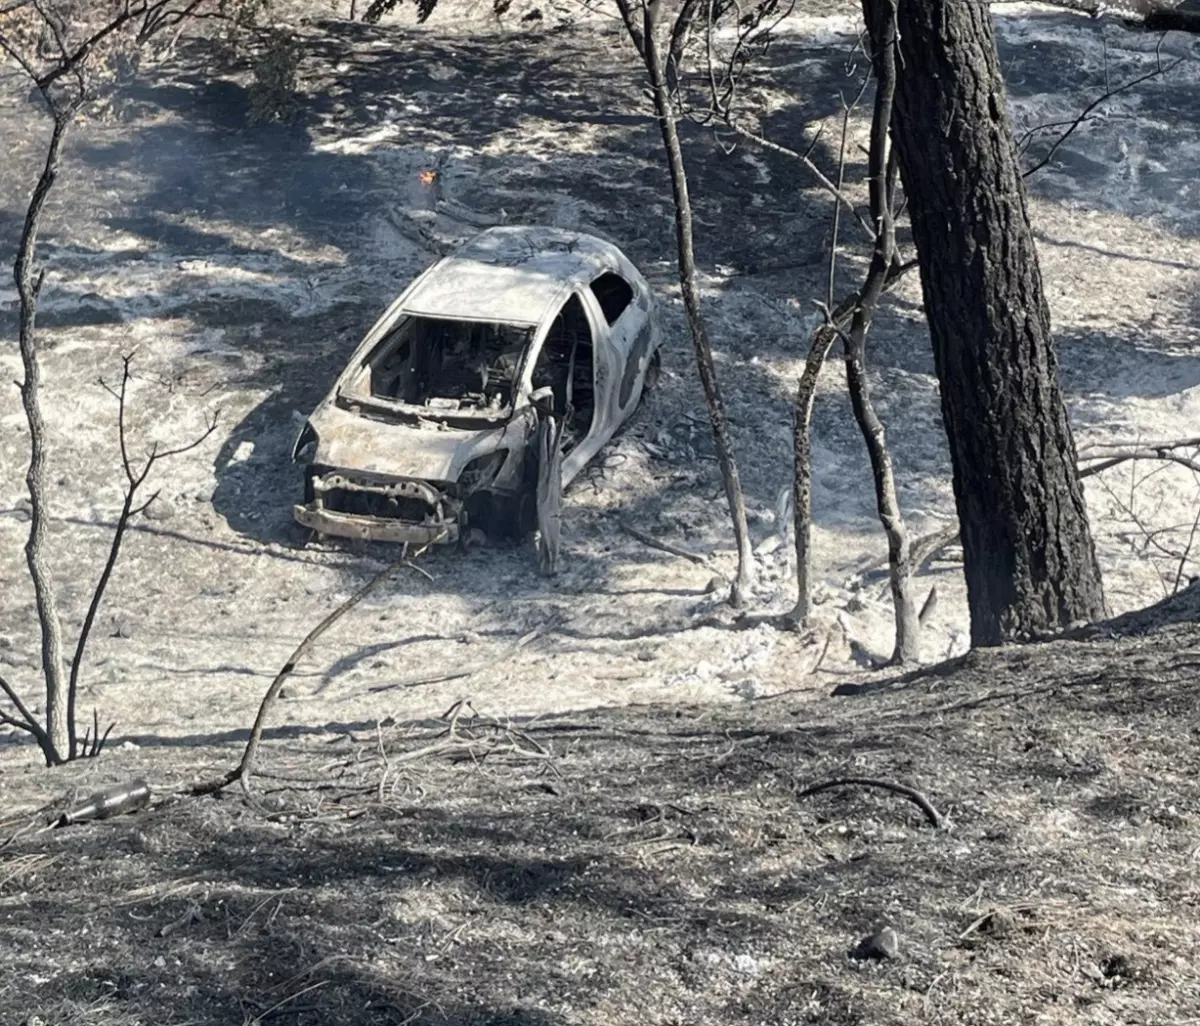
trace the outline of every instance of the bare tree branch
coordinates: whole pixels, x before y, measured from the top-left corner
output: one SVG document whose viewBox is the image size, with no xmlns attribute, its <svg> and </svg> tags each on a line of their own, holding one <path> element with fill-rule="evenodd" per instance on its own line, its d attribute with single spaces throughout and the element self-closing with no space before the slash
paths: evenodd
<svg viewBox="0 0 1200 1026">
<path fill-rule="evenodd" d="M 127 395 L 132 355 L 123 356 L 121 384 L 115 391 L 102 381 L 101 385 L 118 398 L 118 436 L 122 463 L 127 482 L 122 508 L 117 520 L 106 561 L 93 592 L 76 644 L 70 670 L 67 695 L 68 707 L 67 717 L 70 734 L 72 758 L 76 753 L 76 701 L 79 674 L 94 622 L 116 566 L 127 530 L 132 519 L 146 511 L 159 495 L 156 491 L 146 502 L 135 506 L 136 495 L 157 462 L 193 450 L 211 436 L 217 426 L 217 415 L 213 415 L 205 430 L 193 440 L 178 447 L 162 450 L 153 445 L 140 470 L 135 471 L 129 459 L 127 439 Z"/>
<path fill-rule="evenodd" d="M 20 719 L 0 711 L 0 721 L 22 729 L 32 734 L 42 746 L 46 739 L 45 731 L 24 704 L 15 689 L 0 675 L 0 688 L 15 708 Z"/>
<path fill-rule="evenodd" d="M 1181 63 L 1185 58 L 1180 57 L 1166 65 L 1159 64 L 1156 68 L 1107 91 L 1087 105 L 1079 115 L 1069 123 L 1067 129 L 1056 139 L 1047 152 L 1037 163 L 1022 171 L 1022 177 L 1029 177 L 1043 168 L 1051 161 L 1058 150 L 1082 124 L 1089 120 L 1093 111 L 1102 104 L 1115 96 L 1147 81 L 1167 74 Z M 1060 122 L 1036 127 L 1027 131 L 1017 143 L 1018 150 L 1022 150 L 1036 133 L 1047 128 L 1059 127 Z"/>
<path fill-rule="evenodd" d="M 1080 461 L 1100 460 L 1101 461 L 1080 468 L 1079 475 L 1081 479 L 1093 476 L 1126 462 L 1154 460 L 1177 464 L 1195 472 L 1200 472 L 1200 460 L 1192 457 L 1182 456 L 1165 447 L 1144 446 L 1140 448 L 1115 451 L 1104 456 L 1080 455 Z"/>
<path fill-rule="evenodd" d="M 852 200 L 829 179 L 812 160 L 810 154 L 812 149 L 802 152 L 775 142 L 752 130 L 732 116 L 725 122 L 729 127 L 744 138 L 772 151 L 796 160 L 810 172 L 821 187 L 838 200 L 854 217 L 868 237 L 874 238 L 874 231 L 870 223 L 859 211 Z"/>
</svg>

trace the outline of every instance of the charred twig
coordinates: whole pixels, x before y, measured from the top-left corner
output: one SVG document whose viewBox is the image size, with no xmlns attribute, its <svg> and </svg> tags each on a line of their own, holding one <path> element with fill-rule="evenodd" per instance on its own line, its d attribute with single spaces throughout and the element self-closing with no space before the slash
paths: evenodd
<svg viewBox="0 0 1200 1026">
<path fill-rule="evenodd" d="M 95 758 L 99 756 L 108 738 L 115 726 L 115 722 L 110 723 L 102 736 L 99 729 L 99 723 L 98 710 L 93 709 L 93 726 L 86 731 L 78 752 L 79 756 L 83 758 Z"/>
<path fill-rule="evenodd" d="M 394 776 L 397 767 L 436 757 L 443 757 L 453 762 L 468 761 L 480 766 L 486 761 L 504 757 L 526 761 L 540 761 L 553 769 L 553 754 L 525 732 L 489 716 L 479 716 L 468 700 L 458 700 L 439 717 L 448 724 L 435 733 L 429 742 L 403 752 L 388 751 L 381 732 L 377 733 L 375 746 L 383 771 L 377 789 L 380 802 L 386 794 L 386 782 Z"/>
<path fill-rule="evenodd" d="M 668 542 L 662 541 L 634 527 L 623 520 L 620 524 L 622 530 L 636 540 L 650 547 L 687 560 L 697 565 L 708 567 L 709 563 L 707 557 L 687 550 Z"/>
<path fill-rule="evenodd" d="M 846 152 L 851 114 L 860 102 L 870 81 L 870 76 L 864 76 L 857 94 L 852 103 L 847 105 L 842 95 L 843 113 L 840 136 L 837 178 L 836 182 L 837 192 L 833 205 L 833 219 L 830 244 L 830 255 L 828 267 L 826 301 L 829 307 L 833 306 L 835 293 L 837 261 L 842 204 L 840 198 L 845 182 Z"/>
<path fill-rule="evenodd" d="M 805 788 L 796 794 L 796 798 L 803 798 L 834 788 L 846 786 L 859 786 L 886 790 L 900 795 L 911 801 L 919 807 L 932 827 L 940 830 L 945 824 L 944 818 L 921 792 L 910 786 L 879 779 L 862 777 L 843 777 L 818 783 Z"/>
<path fill-rule="evenodd" d="M 1180 554 L 1179 563 L 1176 571 L 1173 594 L 1178 593 L 1184 586 L 1184 582 L 1189 580 L 1186 573 L 1187 563 L 1191 556 L 1200 528 L 1200 502 L 1198 502 L 1196 514 L 1193 520 L 1185 546 Z"/>
<path fill-rule="evenodd" d="M 1082 457 L 1103 460 L 1096 467 L 1105 469 L 1131 458 L 1128 495 L 1123 498 L 1103 476 L 1098 480 L 1119 513 L 1136 528 L 1136 538 L 1133 531 L 1116 531 L 1115 536 L 1151 565 L 1159 578 L 1164 598 L 1179 592 L 1191 580 L 1187 570 L 1200 526 L 1200 498 L 1198 498 L 1196 515 L 1184 523 L 1153 527 L 1139 507 L 1143 487 L 1153 478 L 1175 465 L 1182 465 L 1190 471 L 1195 481 L 1200 485 L 1200 464 L 1196 463 L 1197 451 L 1190 458 L 1178 456 L 1170 450 L 1196 444 L 1196 438 L 1174 442 L 1155 442 L 1146 447 L 1138 447 L 1134 442 L 1130 450 L 1123 452 L 1113 446 L 1098 445 L 1089 448 L 1112 451 L 1116 454 L 1109 459 L 1106 453 Z M 1153 469 L 1138 475 L 1140 460 L 1160 461 Z M 1180 544 L 1172 544 L 1180 531 L 1187 531 L 1186 537 Z M 1164 495 L 1160 489 L 1160 506 Z"/>
<path fill-rule="evenodd" d="M 19 695 L 4 677 L 0 675 L 0 688 L 13 705 L 17 712 L 17 717 L 12 716 L 0 709 L 0 722 L 23 730 L 31 734 L 41 743 L 46 740 L 45 731 L 23 703 Z"/>
<path fill-rule="evenodd" d="M 873 229 L 839 185 L 829 178 L 811 158 L 817 139 L 802 152 L 769 139 L 746 124 L 736 112 L 740 80 L 744 74 L 753 51 L 764 52 L 769 47 L 774 29 L 793 12 L 794 3 L 765 0 L 746 10 L 739 5 L 722 5 L 710 1 L 707 8 L 703 58 L 708 96 L 704 121 L 715 117 L 738 137 L 799 162 L 815 180 L 854 216 L 868 237 L 873 236 Z M 726 14 L 736 16 L 732 46 L 722 53 L 715 39 Z"/>
<path fill-rule="evenodd" d="M 1029 177 L 1046 166 L 1053 158 L 1059 149 L 1082 124 L 1091 119 L 1091 114 L 1097 107 L 1117 95 L 1154 78 L 1165 75 L 1179 65 L 1185 59 L 1181 57 L 1165 65 L 1160 62 L 1155 68 L 1115 87 L 1107 89 L 1104 93 L 1088 104 L 1078 116 L 1067 124 L 1066 130 L 1055 140 L 1046 153 L 1038 162 L 1022 172 L 1022 177 Z M 1018 150 L 1023 153 L 1036 133 L 1049 128 L 1060 127 L 1062 123 L 1053 123 L 1036 127 L 1027 131 L 1017 143 Z"/>
<path fill-rule="evenodd" d="M 765 53 L 770 46 L 773 31 L 794 11 L 795 0 L 760 0 L 749 8 L 719 0 L 707 0 L 703 19 L 704 37 L 701 59 L 703 84 L 702 90 L 707 100 L 706 107 L 687 110 L 688 116 L 699 124 L 707 124 L 715 118 L 723 120 L 736 103 L 742 79 L 753 52 Z M 727 25 L 733 32 L 732 44 L 722 50 L 717 38 L 717 30 L 724 27 L 727 17 L 734 23 Z"/>
<path fill-rule="evenodd" d="M 724 123 L 740 136 L 766 149 L 797 161 L 808 171 L 822 188 L 837 200 L 839 204 L 852 214 L 862 229 L 869 237 L 873 237 L 874 231 L 869 222 L 857 208 L 853 201 L 836 183 L 823 173 L 810 156 L 817 140 L 805 151 L 799 151 L 778 143 L 752 130 L 738 119 L 731 117 Z"/>
<path fill-rule="evenodd" d="M 381 570 L 313 628 L 295 649 L 281 668 L 264 695 L 249 738 L 239 765 L 220 778 L 195 785 L 190 791 L 197 796 L 216 793 L 236 782 L 240 782 L 244 792 L 249 796 L 250 784 L 263 734 L 266 718 L 284 684 L 293 672 L 297 664 L 328 629 L 399 570 L 413 568 L 412 560 L 421 556 L 434 542 L 430 541 L 416 551 L 411 558 L 407 554 L 407 546 L 399 560 Z"/>
<path fill-rule="evenodd" d="M 443 683 L 468 677 L 484 668 L 486 664 L 466 669 L 450 671 L 439 673 L 416 675 L 403 680 L 381 685 L 372 686 L 367 690 L 372 693 L 378 693 L 400 689 L 413 688 L 430 684 Z"/>
</svg>

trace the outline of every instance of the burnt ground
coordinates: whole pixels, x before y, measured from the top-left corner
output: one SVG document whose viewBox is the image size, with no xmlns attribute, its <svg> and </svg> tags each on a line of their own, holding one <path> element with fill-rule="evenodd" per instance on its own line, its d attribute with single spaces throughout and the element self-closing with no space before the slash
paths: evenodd
<svg viewBox="0 0 1200 1026">
<path fill-rule="evenodd" d="M 230 765 L 238 749 L 190 746 L 165 752 L 116 751 L 94 764 L 9 778 L 0 854 L 0 1022 L 93 1025 L 284 1022 L 302 1024 L 818 1023 L 841 1026 L 929 1023 L 1193 1023 L 1199 1015 L 1200 767 L 1196 677 L 1200 666 L 1200 587 L 1159 611 L 1094 631 L 1097 637 L 973 655 L 913 676 L 858 685 L 838 699 L 779 699 L 746 705 L 589 711 L 502 724 L 461 714 L 449 739 L 445 720 L 271 743 L 250 804 L 236 789 L 220 799 L 182 797 L 176 788 Z M 38 829 L 75 796 L 143 774 L 159 789 L 151 808 L 122 818 L 54 830 Z M 807 784 L 848 775 L 906 782 L 920 789 L 946 820 L 934 830 L 916 805 L 894 794 L 851 787 L 799 797 Z M 879 963 L 849 956 L 857 940 L 884 922 L 898 933 L 899 953 Z M 36 815 L 18 808 L 51 799 Z"/>
<path fill-rule="evenodd" d="M 288 125 L 251 126 L 247 70 L 215 64 L 211 50 L 193 43 L 117 95 L 108 116 L 77 125 L 48 215 L 42 250 L 50 271 L 41 311 L 53 480 L 54 564 L 69 628 L 78 624 L 121 501 L 111 402 L 96 380 L 117 373 L 121 353 L 137 351 L 133 435 L 181 445 L 219 410 L 220 428 L 204 445 L 159 470 L 160 502 L 134 526 L 92 645 L 86 694 L 140 744 L 220 737 L 252 717 L 257 695 L 308 628 L 390 557 L 386 551 L 309 545 L 290 519 L 301 481 L 288 456 L 301 424 L 379 312 L 435 254 L 413 226 L 433 201 L 417 184 L 420 171 L 440 167 L 442 199 L 431 233 L 448 245 L 491 220 L 550 223 L 609 234 L 639 263 L 657 290 L 668 323 L 664 377 L 637 416 L 565 496 L 564 573 L 553 583 L 536 577 L 531 547 L 433 555 L 433 582 L 407 577 L 332 635 L 301 673 L 286 719 L 307 725 L 431 715 L 469 694 L 497 715 L 646 701 L 741 700 L 786 688 L 814 653 L 769 631 L 734 634 L 703 627 L 722 599 L 708 585 L 733 565 L 726 514 L 674 277 L 669 195 L 653 122 L 647 118 L 629 50 L 609 22 L 496 33 L 484 24 L 373 27 L 328 20 L 305 25 L 297 119 Z M 1200 257 L 1194 175 L 1200 140 L 1190 112 L 1199 65 L 1190 59 L 1170 74 L 1111 99 L 1030 182 L 1035 223 L 1073 421 L 1081 444 L 1190 435 L 1200 418 L 1200 339 L 1194 296 Z M 829 198 L 782 156 L 745 145 L 726 153 L 706 129 L 685 125 L 705 298 L 759 556 L 755 610 L 778 611 L 792 601 L 788 546 L 769 551 L 790 469 L 790 399 L 824 282 L 829 240 Z M 836 362 L 824 374 L 814 422 L 817 594 L 821 622 L 840 631 L 825 665 L 849 673 L 857 653 L 890 653 L 890 610 L 862 577 L 885 553 L 874 512 L 870 471 Z M 933 368 L 915 278 L 898 289 L 872 331 L 873 392 L 888 431 L 909 528 L 920 535 L 954 516 Z M 1005 6 L 998 20 L 1018 132 L 1075 115 L 1103 89 L 1155 66 L 1155 41 L 1102 22 Z M 1088 498 L 1109 596 L 1116 612 L 1145 605 L 1200 568 L 1187 542 L 1200 494 L 1186 471 L 1137 466 L 1089 480 Z M 841 96 L 858 81 L 846 68 L 855 21 L 808 2 L 747 83 L 747 100 L 773 138 L 818 140 L 814 157 L 832 174 Z M 21 583 L 0 592 L 0 648 L 9 678 L 33 689 L 39 644 L 23 567 L 25 433 L 15 390 L 0 399 L 0 579 Z M 44 126 L 11 76 L 0 91 L 0 140 L 13 173 L 0 181 L 0 215 L 17 226 L 27 177 L 40 161 Z M 953 557 L 922 574 L 922 592 L 937 582 L 940 602 L 928 629 L 927 658 L 962 652 L 967 638 L 965 588 Z M 647 548 L 621 529 L 622 521 L 708 557 L 697 567 Z M 378 698 L 370 688 L 459 669 L 466 658 L 479 673 Z M 841 287 L 853 284 L 862 250 L 846 236 Z M 0 333 L 12 334 L 13 292 L 0 286 Z M 0 348 L 5 381 L 20 373 L 14 351 Z M 1035 162 L 1049 147 L 1040 132 L 1026 157 Z M 1162 46 L 1167 57 L 1192 45 L 1171 37 Z M 848 178 L 862 171 L 853 145 Z"/>
<path fill-rule="evenodd" d="M 877 684 L 853 656 L 890 649 L 890 612 L 865 574 L 882 555 L 866 463 L 835 365 L 823 378 L 815 429 L 819 622 L 834 629 L 828 651 L 769 629 L 727 630 L 709 581 L 732 566 L 724 511 L 676 294 L 667 181 L 626 47 L 602 24 L 500 33 L 481 23 L 368 28 L 332 21 L 305 26 L 299 119 L 290 126 L 251 127 L 245 69 L 214 73 L 208 50 L 188 48 L 121 94 L 109 117 L 77 126 L 44 236 L 49 275 L 42 317 L 53 472 L 54 570 L 69 631 L 78 624 L 120 504 L 111 403 L 96 382 L 136 348 L 136 436 L 180 444 L 220 409 L 218 434 L 162 471 L 155 515 L 134 525 L 85 665 L 82 705 L 119 724 L 100 761 L 46 773 L 23 735 L 0 730 L 0 936 L 0 1022 L 118 1026 L 136 1023 L 1011 1022 L 1180 1023 L 1197 1021 L 1195 608 L 1190 597 L 1163 630 L 974 656 L 924 677 L 830 699 L 831 687 Z M 179 799 L 173 788 L 232 764 L 265 686 L 305 633 L 391 555 L 378 550 L 305 545 L 289 523 L 299 478 L 286 459 L 300 423 L 378 312 L 434 253 L 411 229 L 430 199 L 413 184 L 432 165 L 453 208 L 433 225 L 442 244 L 473 231 L 468 219 L 551 222 L 614 236 L 656 285 L 669 326 L 663 383 L 565 501 L 564 574 L 544 582 L 528 549 L 437 553 L 341 621 L 299 667 L 272 719 L 258 802 Z M 1081 442 L 1193 435 L 1200 416 L 1195 60 L 1114 100 L 1030 180 L 1031 207 L 1074 425 Z M 757 543 L 776 532 L 775 498 L 789 477 L 789 404 L 827 257 L 829 200 L 782 158 L 748 147 L 725 154 L 705 130 L 687 129 L 704 287 Z M 1153 66 L 1157 42 L 1103 22 L 997 5 L 1017 131 L 1074 116 L 1104 88 Z M 872 334 L 873 381 L 915 532 L 938 527 L 954 512 L 918 286 L 911 281 L 891 297 Z M 1175 553 L 1195 520 L 1196 482 L 1138 468 L 1089 482 L 1088 499 L 1110 600 L 1118 612 L 1146 604 L 1200 565 Z M 853 23 L 809 2 L 754 84 L 776 137 L 820 139 L 816 158 L 830 171 Z M 0 397 L 0 669 L 37 707 L 38 638 L 23 569 L 25 436 L 14 389 Z M 23 90 L 6 78 L 0 91 L 0 249 L 10 244 L 42 140 Z M 37 833 L 56 805 L 141 773 L 157 787 L 154 808 L 123 820 Z M 927 659 L 961 651 L 967 629 L 960 568 L 952 553 L 921 576 L 942 596 L 925 636 Z M 952 830 L 932 831 L 904 798 L 852 788 L 796 799 L 802 785 L 844 772 L 915 783 L 950 819 Z M 845 952 L 880 919 L 900 932 L 898 959 L 859 966 Z M 761 555 L 755 612 L 788 603 L 787 551 Z M 447 750 L 439 713 L 464 698 L 480 713 L 466 744 Z M 620 529 L 622 519 L 707 557 L 701 567 L 646 548 Z M 0 337 L 11 334 L 12 290 L 1 286 Z M 0 348 L 4 381 L 20 373 L 9 345 Z M 1190 55 L 1192 43 L 1168 37 L 1162 51 Z"/>
</svg>

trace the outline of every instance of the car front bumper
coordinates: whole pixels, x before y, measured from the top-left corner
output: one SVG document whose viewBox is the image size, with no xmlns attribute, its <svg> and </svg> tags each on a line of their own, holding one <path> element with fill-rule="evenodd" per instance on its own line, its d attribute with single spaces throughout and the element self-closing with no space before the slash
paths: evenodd
<svg viewBox="0 0 1200 1026">
<path fill-rule="evenodd" d="M 294 519 L 301 524 L 323 535 L 393 543 L 407 543 L 416 545 L 451 544 L 460 539 L 459 504 L 431 483 L 404 479 L 382 480 L 345 470 L 325 470 L 312 473 L 309 479 L 309 502 L 293 506 Z"/>
<path fill-rule="evenodd" d="M 312 505 L 297 504 L 292 508 L 296 521 L 320 534 L 341 537 L 393 543 L 407 543 L 418 545 L 456 543 L 459 538 L 459 524 L 452 522 L 437 524 L 414 524 L 391 519 L 354 514 L 340 513 Z"/>
</svg>

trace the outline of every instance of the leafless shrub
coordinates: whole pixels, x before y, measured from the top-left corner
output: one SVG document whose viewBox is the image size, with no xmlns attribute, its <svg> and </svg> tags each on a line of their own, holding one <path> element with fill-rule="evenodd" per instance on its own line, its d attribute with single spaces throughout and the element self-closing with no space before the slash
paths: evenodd
<svg viewBox="0 0 1200 1026">
<path fill-rule="evenodd" d="M 1081 450 L 1081 477 L 1094 476 L 1109 499 L 1111 512 L 1102 525 L 1139 560 L 1152 568 L 1165 598 L 1185 588 L 1200 571 L 1200 439 L 1187 439 L 1176 442 L 1095 446 Z M 1185 479 L 1190 485 L 1195 513 L 1182 521 L 1168 522 L 1164 509 L 1169 496 L 1178 495 Z M 1100 472 L 1127 463 L 1129 467 L 1125 486 L 1121 487 Z"/>
<path fill-rule="evenodd" d="M 71 126 L 101 98 L 123 71 L 136 65 L 138 55 L 177 35 L 185 23 L 212 8 L 213 0 L 96 0 L 87 4 L 70 0 L 12 0 L 0 9 L 0 58 L 25 73 L 52 122 L 44 163 L 31 194 L 17 248 L 14 272 L 18 295 L 18 348 L 24 374 L 18 388 L 29 429 L 29 464 L 25 479 L 31 505 L 26 561 L 34 592 L 42 641 L 42 675 L 46 697 L 44 714 L 40 719 L 25 705 L 15 687 L 0 678 L 0 685 L 14 712 L 0 712 L 0 721 L 33 734 L 49 766 L 100 752 L 103 742 L 98 728 L 81 742 L 77 735 L 75 708 L 79 674 L 92 624 L 114 568 L 129 521 L 150 504 L 137 505 L 137 493 L 159 460 L 197 445 L 213 428 L 187 446 L 169 452 L 153 448 L 139 467 L 130 457 L 126 433 L 128 359 L 117 396 L 121 454 L 127 485 L 123 510 L 70 664 L 66 661 L 63 625 L 51 570 L 47 428 L 43 407 L 41 358 L 36 318 L 47 271 L 37 260 L 37 244 L 47 201 L 59 178 L 65 141 Z"/>
</svg>

